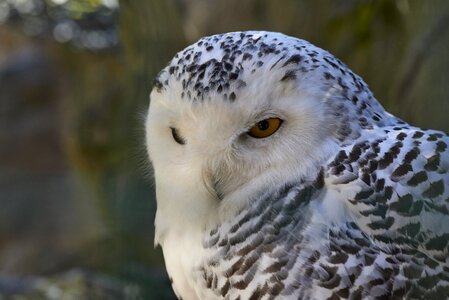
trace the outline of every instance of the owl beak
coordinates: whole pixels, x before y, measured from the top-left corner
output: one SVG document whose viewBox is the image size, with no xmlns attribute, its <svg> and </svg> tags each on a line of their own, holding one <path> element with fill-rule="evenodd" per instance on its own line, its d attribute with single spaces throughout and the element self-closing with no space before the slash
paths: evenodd
<svg viewBox="0 0 449 300">
<path fill-rule="evenodd" d="M 218 200 L 223 200 L 224 196 L 224 195 L 220 189 L 220 184 L 218 179 L 213 178 L 212 183 L 213 181 L 213 185 L 212 186 Z"/>
<path fill-rule="evenodd" d="M 205 171 L 204 173 L 203 171 L 203 181 L 204 185 L 211 196 L 215 198 L 219 201 L 223 201 L 224 195 L 220 188 L 220 180 L 209 171 Z"/>
</svg>

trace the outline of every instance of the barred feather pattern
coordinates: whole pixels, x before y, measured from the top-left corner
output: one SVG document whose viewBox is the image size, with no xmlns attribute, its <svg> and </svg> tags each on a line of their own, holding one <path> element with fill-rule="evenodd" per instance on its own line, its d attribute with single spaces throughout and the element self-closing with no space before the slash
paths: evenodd
<svg viewBox="0 0 449 300">
<path fill-rule="evenodd" d="M 230 222 L 222 224 L 210 232 L 203 242 L 210 256 L 199 272 L 204 288 L 212 290 L 218 298 L 230 299 L 443 299 L 449 296 L 449 262 L 448 257 L 449 225 L 449 148 L 449 139 L 445 134 L 435 131 L 424 131 L 414 127 L 403 126 L 384 128 L 381 135 L 376 131 L 368 131 L 351 145 L 346 146 L 331 160 L 327 167 L 317 171 L 316 178 L 287 184 L 273 193 L 260 195 L 250 208 L 242 212 Z M 316 216 L 321 204 L 327 201 L 340 201 L 348 209 L 352 219 L 342 223 L 328 223 Z M 346 198 L 348 188 L 355 190 L 350 198 Z"/>
</svg>

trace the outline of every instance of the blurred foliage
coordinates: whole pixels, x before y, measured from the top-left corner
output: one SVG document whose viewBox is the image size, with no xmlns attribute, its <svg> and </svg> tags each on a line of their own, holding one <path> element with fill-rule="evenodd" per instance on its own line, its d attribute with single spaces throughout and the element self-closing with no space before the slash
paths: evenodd
<svg viewBox="0 0 449 300">
<path fill-rule="evenodd" d="M 147 108 L 153 78 L 175 53 L 202 36 L 227 31 L 264 29 L 281 32 L 306 39 L 334 54 L 365 79 L 381 103 L 391 112 L 418 126 L 449 131 L 447 84 L 449 77 L 449 58 L 446 53 L 449 42 L 449 2 L 444 0 L 425 1 L 413 0 L 286 0 L 282 1 L 268 0 L 124 0 L 117 3 L 111 0 L 0 0 L 0 55 L 0 203 L 4 210 L 0 214 L 0 271 L 15 274 L 32 274 L 59 289 L 65 289 L 73 284 L 85 292 L 90 278 L 106 278 L 106 282 L 122 282 L 137 287 L 138 297 L 145 299 L 173 299 L 168 281 L 164 274 L 160 249 L 153 250 L 153 218 L 156 207 L 150 169 L 146 157 L 143 122 Z M 97 273 L 90 275 L 82 272 L 67 278 L 66 271 L 73 268 L 83 268 Z M 42 290 L 32 290 L 35 295 L 42 295 Z M 3 289 L 0 275 L 0 295 Z"/>
<path fill-rule="evenodd" d="M 65 43 L 69 42 L 78 47 L 96 51 L 116 48 L 118 44 L 117 29 L 117 22 L 118 4 L 117 0 L 0 0 L 0 23 L 13 24 L 21 28 L 27 34 L 31 36 L 43 38 L 53 37 L 56 41 Z"/>
</svg>

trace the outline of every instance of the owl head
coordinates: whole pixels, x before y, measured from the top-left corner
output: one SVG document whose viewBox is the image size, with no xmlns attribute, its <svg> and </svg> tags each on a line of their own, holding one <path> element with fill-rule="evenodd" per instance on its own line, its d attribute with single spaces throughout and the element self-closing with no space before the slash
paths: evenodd
<svg viewBox="0 0 449 300">
<path fill-rule="evenodd" d="M 146 123 L 147 150 L 154 169 L 158 210 L 156 218 L 157 242 L 162 241 L 164 232 L 176 222 L 182 231 L 191 226 L 201 230 L 210 225 L 222 221 L 249 205 L 255 197 L 287 182 L 307 180 L 309 174 L 325 163 L 338 147 L 358 137 L 361 131 L 391 123 L 394 118 L 383 110 L 360 77 L 351 72 L 344 64 L 327 52 L 303 40 L 272 32 L 236 32 L 205 37 L 178 53 L 167 66 L 157 76 L 150 97 L 150 105 Z"/>
</svg>

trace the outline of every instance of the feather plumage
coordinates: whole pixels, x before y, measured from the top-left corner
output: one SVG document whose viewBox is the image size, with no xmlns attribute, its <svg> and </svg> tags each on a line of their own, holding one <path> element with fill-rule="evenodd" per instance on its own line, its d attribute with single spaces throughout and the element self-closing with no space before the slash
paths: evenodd
<svg viewBox="0 0 449 300">
<path fill-rule="evenodd" d="M 156 78 L 147 123 L 148 151 L 155 170 L 158 205 L 156 221 L 156 240 L 163 248 L 167 268 L 177 295 L 184 299 L 355 299 L 416 298 L 441 299 L 449 297 L 449 137 L 441 132 L 415 128 L 385 111 L 362 80 L 331 54 L 305 41 L 270 32 L 237 32 L 204 38 L 180 52 Z M 245 133 L 258 121 L 274 117 L 281 119 L 283 124 L 278 131 L 265 139 L 255 139 Z M 184 143 L 171 140 L 173 128 Z"/>
</svg>

